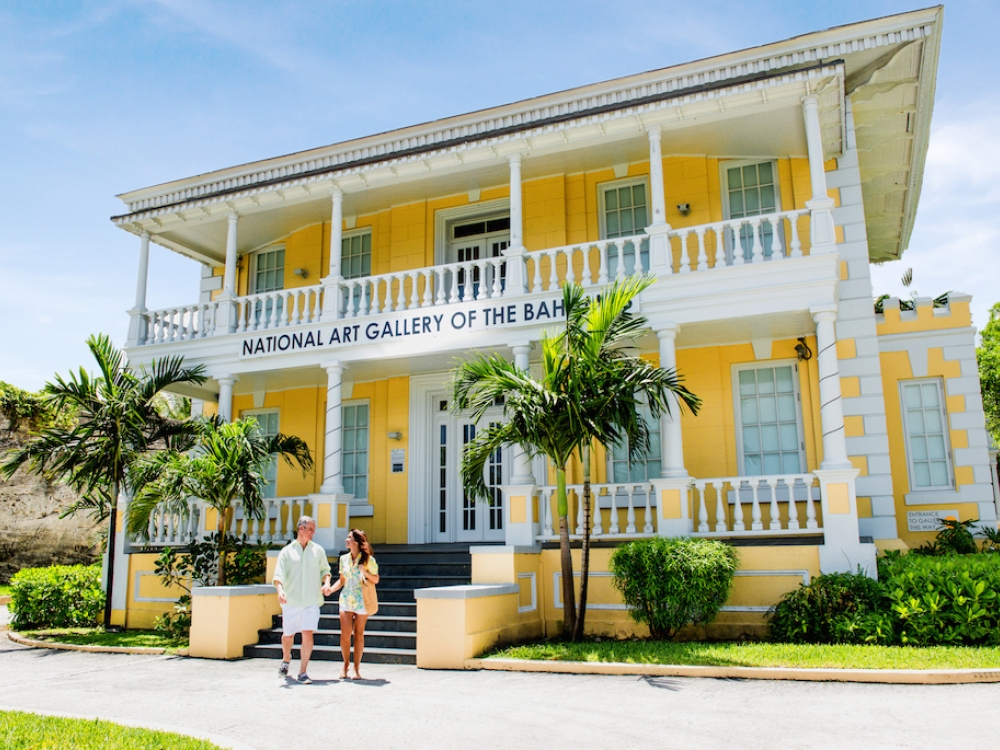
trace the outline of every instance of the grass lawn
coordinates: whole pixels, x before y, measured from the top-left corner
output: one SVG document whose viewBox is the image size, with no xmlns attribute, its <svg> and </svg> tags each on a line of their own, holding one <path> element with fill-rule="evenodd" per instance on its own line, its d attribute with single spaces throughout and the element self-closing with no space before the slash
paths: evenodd
<svg viewBox="0 0 1000 750">
<path fill-rule="evenodd" d="M 111 722 L 39 716 L 34 714 L 12 711 L 0 711 L 0 746 L 8 750 L 111 750 L 219 750 L 219 746 L 213 743 L 176 734 L 122 726 Z"/>
<path fill-rule="evenodd" d="M 171 651 L 189 646 L 187 641 L 172 639 L 154 631 L 144 630 L 131 630 L 119 633 L 106 632 L 101 628 L 66 628 L 17 632 L 21 635 L 30 638 L 47 641 L 77 645 L 116 646 L 114 647 L 144 647 L 165 648 Z"/>
<path fill-rule="evenodd" d="M 553 661 L 618 662 L 633 664 L 655 664 L 745 667 L 847 668 L 856 669 L 969 669 L 1000 668 L 1000 647 L 899 647 L 840 645 L 802 645 L 750 642 L 698 642 L 620 641 L 607 640 L 598 642 L 569 643 L 553 641 L 514 646 L 489 652 L 485 658 L 498 658 Z"/>
<path fill-rule="evenodd" d="M 8 585 L 0 585 L 0 596 L 9 596 L 11 592 L 11 587 Z"/>
</svg>

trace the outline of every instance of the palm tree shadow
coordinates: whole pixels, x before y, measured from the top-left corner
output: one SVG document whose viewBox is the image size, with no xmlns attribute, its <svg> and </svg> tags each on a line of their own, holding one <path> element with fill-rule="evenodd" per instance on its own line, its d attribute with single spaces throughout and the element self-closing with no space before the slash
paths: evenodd
<svg viewBox="0 0 1000 750">
<path fill-rule="evenodd" d="M 679 680 L 662 677 L 654 677 L 644 676 L 639 679 L 644 682 L 649 686 L 655 688 L 674 692 L 678 692 L 683 688 Z"/>
</svg>

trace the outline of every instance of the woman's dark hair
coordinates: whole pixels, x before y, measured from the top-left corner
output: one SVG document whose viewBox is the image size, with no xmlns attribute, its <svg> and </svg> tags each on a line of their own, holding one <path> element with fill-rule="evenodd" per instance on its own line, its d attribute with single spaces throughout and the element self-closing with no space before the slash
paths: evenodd
<svg viewBox="0 0 1000 750">
<path fill-rule="evenodd" d="M 367 564 L 369 557 L 373 555 L 373 549 L 367 538 L 366 533 L 359 529 L 353 529 L 349 532 L 352 537 L 359 545 L 359 558 L 358 563 L 359 567 Z"/>
</svg>

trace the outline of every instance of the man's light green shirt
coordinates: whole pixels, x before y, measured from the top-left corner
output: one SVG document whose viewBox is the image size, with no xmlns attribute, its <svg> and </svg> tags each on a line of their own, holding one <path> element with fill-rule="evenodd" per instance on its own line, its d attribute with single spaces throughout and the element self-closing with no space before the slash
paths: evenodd
<svg viewBox="0 0 1000 750">
<path fill-rule="evenodd" d="M 272 580 L 281 582 L 287 598 L 287 605 L 295 607 L 321 606 L 325 600 L 321 591 L 322 580 L 331 570 L 325 551 L 319 544 L 309 541 L 304 549 L 296 539 L 281 550 Z"/>
</svg>

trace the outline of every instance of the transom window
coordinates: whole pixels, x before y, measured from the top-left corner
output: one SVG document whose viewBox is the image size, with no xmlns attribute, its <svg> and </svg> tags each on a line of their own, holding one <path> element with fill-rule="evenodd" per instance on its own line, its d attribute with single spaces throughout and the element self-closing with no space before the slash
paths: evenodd
<svg viewBox="0 0 1000 750">
<path fill-rule="evenodd" d="M 279 434 L 279 410 L 268 410 L 264 411 L 244 412 L 244 416 L 256 420 L 260 430 L 265 436 L 273 436 Z M 272 455 L 269 463 L 264 472 L 266 483 L 261 489 L 262 498 L 277 498 L 277 455 Z"/>
<path fill-rule="evenodd" d="M 797 379 L 797 366 L 793 364 L 741 367 L 735 369 L 736 408 L 738 449 L 741 475 L 748 476 L 802 473 L 805 466 L 800 401 Z"/>
<path fill-rule="evenodd" d="M 737 219 L 770 214 L 780 211 L 780 200 L 778 188 L 776 163 L 772 161 L 728 163 L 722 165 L 726 218 Z M 774 237 L 774 228 L 770 222 L 761 222 L 760 227 L 760 240 L 764 257 L 771 257 Z M 753 229 L 747 224 L 740 227 L 740 245 L 746 262 L 752 258 L 753 242 Z M 732 251 L 732 237 L 727 237 L 728 247 Z M 783 239 L 779 231 L 778 240 L 780 246 Z"/>
<path fill-rule="evenodd" d="M 343 452 L 342 457 L 342 478 L 345 492 L 357 498 L 368 498 L 369 443 L 369 406 L 366 402 L 342 405 Z"/>
<path fill-rule="evenodd" d="M 341 260 L 341 272 L 344 278 L 351 279 L 366 277 L 371 275 L 371 241 L 372 237 L 370 229 L 365 231 L 342 237 Z"/>
<path fill-rule="evenodd" d="M 933 380 L 901 382 L 901 390 L 911 484 L 912 490 L 928 490 L 952 487 L 952 481 L 941 380 Z"/>
</svg>

